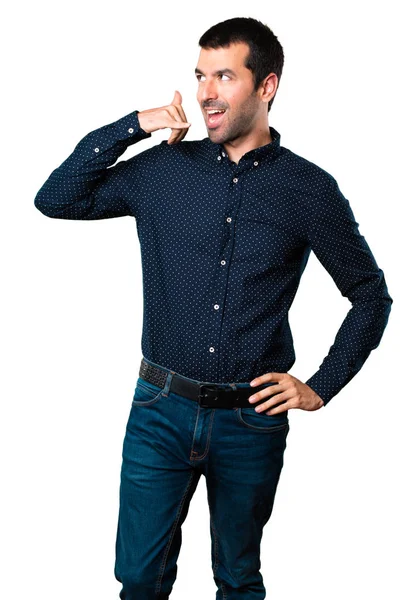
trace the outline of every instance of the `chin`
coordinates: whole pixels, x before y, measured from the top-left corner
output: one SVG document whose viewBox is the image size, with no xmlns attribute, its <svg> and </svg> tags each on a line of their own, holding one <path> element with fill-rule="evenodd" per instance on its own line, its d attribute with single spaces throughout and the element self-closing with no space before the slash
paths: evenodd
<svg viewBox="0 0 416 600">
<path fill-rule="evenodd" d="M 224 134 L 211 129 L 207 129 L 208 135 L 212 142 L 220 144 L 226 142 L 226 137 Z"/>
</svg>

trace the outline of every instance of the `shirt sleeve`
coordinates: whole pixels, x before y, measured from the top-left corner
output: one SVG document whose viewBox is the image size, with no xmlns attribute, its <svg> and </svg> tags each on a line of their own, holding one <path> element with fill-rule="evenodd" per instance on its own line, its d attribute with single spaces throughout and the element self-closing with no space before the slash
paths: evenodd
<svg viewBox="0 0 416 600">
<path fill-rule="evenodd" d="M 77 145 L 69 157 L 58 167 L 54 170 L 38 192 L 34 201 L 35 207 L 45 215 L 54 218 L 81 220 L 94 220 L 133 215 L 125 199 L 123 192 L 128 161 L 121 161 L 111 167 L 130 145 L 152 136 L 141 128 L 138 117 L 139 111 L 135 110 L 114 122 L 88 133 Z"/>
<path fill-rule="evenodd" d="M 335 179 L 331 177 L 328 191 L 322 201 L 317 201 L 308 224 L 309 237 L 311 248 L 321 263 L 331 276 L 343 296 L 349 299 L 352 305 L 336 335 L 335 340 L 317 371 L 305 383 L 313 389 L 323 400 L 325 405 L 357 374 L 373 349 L 379 345 L 391 311 L 392 298 L 389 294 L 383 271 L 378 266 L 366 240 L 360 231 L 349 202 L 341 192 Z"/>
</svg>

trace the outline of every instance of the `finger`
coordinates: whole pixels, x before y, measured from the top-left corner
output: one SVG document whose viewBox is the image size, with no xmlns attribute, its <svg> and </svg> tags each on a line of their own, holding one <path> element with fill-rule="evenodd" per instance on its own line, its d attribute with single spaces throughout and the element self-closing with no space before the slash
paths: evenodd
<svg viewBox="0 0 416 600">
<path fill-rule="evenodd" d="M 182 105 L 176 105 L 176 107 L 181 116 L 183 121 L 186 122 L 188 122 L 183 108 Z"/>
<path fill-rule="evenodd" d="M 264 373 L 264 375 L 259 375 L 259 377 L 256 377 L 250 381 L 250 386 L 255 387 L 263 383 L 267 383 L 270 381 L 276 381 L 278 384 L 280 379 L 284 379 L 284 377 L 288 374 L 286 373 L 277 373 L 273 371 L 273 372 L 268 373 Z"/>
<path fill-rule="evenodd" d="M 177 143 L 181 141 L 186 134 L 189 128 L 188 126 L 188 128 L 184 128 L 180 129 L 174 128 L 169 139 L 170 144 L 171 143 Z"/>
<path fill-rule="evenodd" d="M 282 413 L 294 408 L 296 408 L 289 403 L 290 402 L 285 402 L 277 407 L 270 409 L 265 412 L 265 414 L 270 415 L 274 415 Z"/>
<path fill-rule="evenodd" d="M 190 124 L 189 123 L 185 124 L 182 124 L 182 125 L 178 131 L 178 125 L 172 126 L 172 131 L 170 136 L 168 140 L 168 144 L 175 143 L 176 143 L 182 139 L 186 134 L 189 128 Z"/>
<path fill-rule="evenodd" d="M 171 134 L 169 138 L 168 143 L 171 143 L 177 141 L 178 139 L 182 139 L 187 132 L 189 128 L 190 124 L 188 123 L 177 122 L 173 122 L 170 126 L 172 130 Z"/>
<path fill-rule="evenodd" d="M 183 119 L 176 105 L 168 105 L 170 106 L 166 107 L 171 118 L 178 122 L 187 122 L 187 121 Z"/>
<path fill-rule="evenodd" d="M 185 136 L 188 133 L 189 127 L 187 128 L 181 129 L 174 139 L 173 143 L 179 143 Z"/>
<path fill-rule="evenodd" d="M 189 128 L 190 123 L 188 127 L 173 131 L 168 142 L 173 143 L 179 143 L 185 136 Z M 174 106 L 170 108 L 177 112 L 174 112 L 176 121 L 179 119 L 179 122 L 188 123 L 184 112 L 182 106 Z"/>
<path fill-rule="evenodd" d="M 182 118 L 186 123 L 187 121 L 187 119 L 183 108 L 182 105 L 175 105 L 175 106 L 179 112 Z"/>
<path fill-rule="evenodd" d="M 256 412 L 263 412 L 271 409 L 275 410 L 283 406 L 287 406 L 288 401 L 290 400 L 290 396 L 287 394 L 283 395 L 282 393 L 275 396 L 273 396 L 269 401 L 261 403 L 255 406 Z M 286 409 L 282 408 L 278 412 L 282 412 Z"/>
<path fill-rule="evenodd" d="M 185 123 L 188 122 L 183 108 L 181 105 L 179 105 L 176 107 Z M 186 135 L 189 129 L 190 128 L 186 129 L 183 129 L 180 133 L 177 139 L 177 142 L 181 141 Z"/>
<path fill-rule="evenodd" d="M 270 382 L 266 382 L 263 384 L 259 384 L 255 387 L 259 387 L 262 385 L 266 386 L 257 391 L 254 391 L 253 395 L 249 396 L 249 401 L 256 401 L 265 397 L 270 396 L 271 393 L 277 393 L 275 392 L 281 393 L 284 391 L 288 390 L 291 384 L 290 381 L 284 380 L 279 381 L 281 382 L 276 382 L 269 385 Z M 275 379 L 273 376 L 273 382 Z"/>
<path fill-rule="evenodd" d="M 255 386 L 272 381 L 277 381 L 279 377 L 283 377 L 284 373 L 268 372 L 268 373 L 261 375 L 250 381 L 250 386 Z"/>
<path fill-rule="evenodd" d="M 277 384 L 273 385 L 270 385 L 258 391 L 252 395 L 248 398 L 250 402 L 256 402 L 271 395 L 271 394 L 275 394 L 282 391 L 281 384 Z"/>
<path fill-rule="evenodd" d="M 182 130 L 185 129 L 185 134 L 190 125 L 186 120 L 187 119 L 183 120 L 182 116 L 178 110 L 178 106 L 169 106 L 168 109 L 169 114 L 171 117 L 171 122 L 168 126 L 172 128 L 172 132 L 168 141 L 168 143 L 175 143 L 178 139 L 183 134 Z"/>
<path fill-rule="evenodd" d="M 172 103 L 170 103 L 174 105 L 178 104 L 182 104 L 182 98 L 181 93 L 177 90 L 175 90 L 175 91 Z"/>
</svg>

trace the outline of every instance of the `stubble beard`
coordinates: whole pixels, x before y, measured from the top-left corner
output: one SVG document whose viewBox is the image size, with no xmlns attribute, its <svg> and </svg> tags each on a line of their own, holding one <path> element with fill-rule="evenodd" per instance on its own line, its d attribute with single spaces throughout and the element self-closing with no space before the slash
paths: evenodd
<svg viewBox="0 0 416 600">
<path fill-rule="evenodd" d="M 228 123 L 220 130 L 212 130 L 208 129 L 208 135 L 212 142 L 219 144 L 223 144 L 228 142 L 232 142 L 249 132 L 252 126 L 252 123 L 255 116 L 255 109 L 257 109 L 257 103 L 248 101 L 246 105 L 240 110 L 238 116 Z M 227 111 L 224 118 L 228 118 Z"/>
</svg>

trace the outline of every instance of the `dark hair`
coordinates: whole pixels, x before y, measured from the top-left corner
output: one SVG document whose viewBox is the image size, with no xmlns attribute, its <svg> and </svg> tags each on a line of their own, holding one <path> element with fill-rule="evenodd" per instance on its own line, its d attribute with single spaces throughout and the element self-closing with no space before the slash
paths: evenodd
<svg viewBox="0 0 416 600">
<path fill-rule="evenodd" d="M 253 18 L 247 17 L 236 17 L 219 23 L 213 26 L 202 35 L 198 43 L 203 48 L 212 48 L 227 47 L 232 43 L 244 42 L 248 45 L 250 50 L 245 65 L 253 74 L 255 92 L 259 87 L 261 82 L 272 72 L 277 74 L 279 87 L 284 61 L 283 49 L 277 38 L 268 26 Z M 268 112 L 270 111 L 274 97 L 268 102 Z"/>
</svg>

